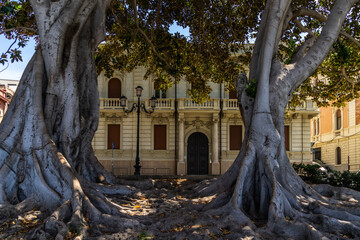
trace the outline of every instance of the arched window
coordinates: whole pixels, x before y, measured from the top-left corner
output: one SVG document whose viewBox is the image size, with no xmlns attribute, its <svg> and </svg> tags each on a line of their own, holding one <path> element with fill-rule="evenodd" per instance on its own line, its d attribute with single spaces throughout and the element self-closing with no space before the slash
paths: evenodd
<svg viewBox="0 0 360 240">
<path fill-rule="evenodd" d="M 341 164 L 341 149 L 342 148 L 338 147 L 336 149 L 336 164 L 339 165 Z"/>
<path fill-rule="evenodd" d="M 230 90 L 229 91 L 229 99 L 238 99 L 236 90 L 232 89 Z"/>
<path fill-rule="evenodd" d="M 120 80 L 116 78 L 112 78 L 108 83 L 108 98 L 120 98 L 121 96 L 121 82 Z"/>
<path fill-rule="evenodd" d="M 167 98 L 167 90 L 163 89 L 161 89 L 159 82 L 154 82 L 154 96 L 158 99 L 163 99 Z"/>
<path fill-rule="evenodd" d="M 336 130 L 340 130 L 341 128 L 341 111 L 339 108 L 336 113 Z"/>
</svg>

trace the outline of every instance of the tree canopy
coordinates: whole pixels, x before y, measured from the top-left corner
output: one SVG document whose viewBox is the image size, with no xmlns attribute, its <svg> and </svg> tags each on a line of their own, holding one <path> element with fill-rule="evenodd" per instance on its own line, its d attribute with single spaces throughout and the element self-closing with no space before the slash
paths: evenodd
<svg viewBox="0 0 360 240">
<path fill-rule="evenodd" d="M 165 89 L 171 86 L 175 80 L 185 79 L 192 84 L 192 89 L 188 91 L 192 97 L 200 101 L 206 99 L 211 90 L 208 85 L 208 81 L 223 82 L 229 87 L 249 62 L 249 56 L 250 48 L 244 44 L 249 43 L 258 22 L 258 11 L 263 9 L 265 3 L 261 1 L 170 1 L 113 1 L 108 13 L 107 30 L 108 34 L 106 43 L 100 46 L 97 55 L 97 61 L 98 71 L 105 71 L 106 75 L 110 76 L 114 70 L 130 71 L 136 66 L 141 65 L 146 66 L 147 72 L 145 77 L 153 76 L 155 81 L 159 87 Z M 175 24 L 190 30 L 190 36 L 184 36 L 178 33 L 173 34 L 169 32 L 169 27 Z M 238 51 L 243 51 L 247 54 L 238 55 Z"/>
<path fill-rule="evenodd" d="M 159 89 L 166 89 L 172 86 L 175 80 L 184 79 L 193 85 L 188 94 L 197 101 L 205 101 L 210 93 L 209 81 L 225 84 L 226 89 L 234 89 L 234 82 L 241 72 L 247 71 L 251 58 L 253 42 L 255 38 L 261 15 L 266 1 L 244 1 L 240 0 L 226 1 L 158 1 L 117 0 L 112 2 L 107 14 L 106 30 L 107 34 L 106 41 L 99 45 L 95 58 L 98 72 L 104 71 L 105 75 L 110 77 L 114 71 L 129 72 L 138 66 L 145 66 L 147 71 L 144 78 L 152 77 Z M 329 56 L 311 77 L 300 86 L 289 103 L 294 107 L 309 96 L 320 106 L 335 105 L 339 106 L 352 99 L 359 97 L 360 84 L 358 78 L 360 71 L 359 4 L 357 4 L 346 18 L 343 29 Z M 322 1 L 305 0 L 293 2 L 291 7 L 295 10 L 284 33 L 281 37 L 281 45 L 278 50 L 284 65 L 296 60 L 296 54 L 304 42 L 310 42 L 317 38 L 334 1 Z M 14 41 L 7 51 L 2 53 L 0 63 L 4 65 L 7 63 L 21 60 L 21 49 L 26 43 L 29 37 L 37 34 L 36 25 L 29 1 L 2 1 L 0 11 L 1 32 L 5 37 Z M 173 24 L 189 30 L 189 36 L 168 32 Z"/>
<path fill-rule="evenodd" d="M 2 52 L 0 58 L 0 63 L 6 68 L 1 70 L 1 71 L 5 70 L 8 65 L 10 60 L 11 63 L 19 61 L 22 61 L 21 49 L 26 45 L 30 37 L 38 35 L 37 34 L 35 18 L 33 13 L 29 2 L 24 0 L 12 1 L 0 0 L 0 34 L 5 36 L 7 39 L 11 40 L 11 44 L 6 50 Z"/>
<path fill-rule="evenodd" d="M 43 212 L 46 219 L 29 234 L 34 239 L 65 238 L 72 229 L 79 234 L 76 239 L 87 238 L 89 233 L 118 232 L 135 225 L 142 229 L 143 218 L 136 218 L 124 213 L 123 208 L 112 197 L 131 193 L 134 189 L 113 185 L 120 182 L 101 165 L 95 155 L 91 144 L 99 123 L 99 97 L 95 64 L 110 77 L 113 70 L 130 71 L 141 64 L 148 69 L 146 76 L 154 77 L 159 88 L 168 88 L 174 81 L 185 79 L 193 85 L 190 93 L 194 99 L 205 100 L 210 89 L 208 81 L 222 82 L 231 89 L 234 79 L 245 132 L 240 152 L 227 171 L 209 184 L 199 184 L 194 190 L 197 195 L 212 195 L 213 199 L 201 212 L 203 219 L 242 233 L 259 229 L 253 221 L 268 222 L 253 236 L 270 233 L 284 238 L 307 239 L 322 239 L 340 236 L 360 236 L 359 211 L 360 193 L 328 186 L 311 186 L 302 181 L 291 167 L 285 147 L 285 110 L 291 95 L 295 92 L 294 103 L 313 90 L 318 94 L 315 100 L 323 104 L 327 101 L 345 101 L 357 95 L 359 0 L 313 1 L 300 0 L 244 1 L 135 1 L 129 2 L 113 1 L 109 9 L 110 0 L 60 0 L 30 0 L 32 11 L 27 2 L 1 1 L 3 30 L 8 38 L 32 35 L 22 25 L 35 27 L 31 15 L 36 17 L 39 46 L 21 78 L 17 91 L 0 126 L 0 220 L 20 215 L 36 208 Z M 190 37 L 170 33 L 169 28 L 173 23 L 189 29 Z M 314 85 L 300 85 L 310 76 Z M 249 68 L 249 77 L 239 73 Z M 11 17 L 21 13 L 24 18 Z M 317 74 L 326 78 L 317 80 Z M 219 216 L 215 221 L 210 216 Z M 96 48 L 105 39 L 96 52 Z M 344 88 L 337 87 L 344 83 Z"/>
<path fill-rule="evenodd" d="M 141 65 L 146 66 L 147 72 L 146 77 L 153 76 L 160 88 L 168 88 L 177 79 L 184 78 L 193 85 L 190 94 L 196 100 L 205 100 L 211 90 L 208 85 L 209 81 L 224 83 L 227 89 L 233 89 L 233 83 L 240 73 L 247 70 L 250 62 L 253 42 L 257 35 L 256 31 L 259 26 L 259 21 L 266 1 L 204 1 L 200 3 L 196 1 L 113 1 L 112 6 L 109 11 L 107 26 L 108 36 L 106 44 L 101 45 L 97 54 L 97 63 L 98 71 L 105 71 L 106 75 L 110 76 L 114 70 L 130 71 L 136 66 Z M 358 3 L 346 18 L 343 29 L 329 56 L 313 75 L 299 87 L 290 103 L 295 106 L 309 96 L 320 106 L 325 106 L 330 104 L 339 105 L 354 98 L 358 97 L 359 85 L 358 78 L 360 67 L 359 10 Z M 281 37 L 281 44 L 278 51 L 284 64 L 289 64 L 298 58 L 300 46 L 315 40 L 319 35 L 334 1 L 294 1 L 291 6 L 294 13 L 289 18 L 289 22 L 285 32 Z M 169 27 L 174 24 L 189 29 L 190 36 L 169 33 Z M 307 51 L 304 46 L 301 51 Z"/>
</svg>

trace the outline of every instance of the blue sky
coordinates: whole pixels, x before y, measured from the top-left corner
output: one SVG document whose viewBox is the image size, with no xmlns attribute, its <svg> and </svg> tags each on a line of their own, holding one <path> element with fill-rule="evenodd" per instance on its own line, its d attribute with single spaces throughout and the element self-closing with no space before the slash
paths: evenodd
<svg viewBox="0 0 360 240">
<path fill-rule="evenodd" d="M 22 55 L 23 61 L 21 62 L 17 62 L 11 63 L 10 61 L 8 68 L 7 68 L 3 71 L 2 71 L 7 65 L 4 66 L 0 64 L 0 79 L 20 80 L 22 74 L 27 64 L 30 60 L 35 51 L 35 42 L 32 38 L 26 47 L 22 49 Z M 4 36 L 0 35 L 0 53 L 5 52 L 9 47 L 11 45 L 12 41 L 7 40 Z M 179 32 L 185 36 L 189 36 L 189 29 L 184 29 L 181 27 L 177 25 L 172 25 L 170 28 L 170 32 L 175 33 L 175 32 Z"/>
<path fill-rule="evenodd" d="M 27 64 L 30 60 L 35 51 L 35 42 L 32 38 L 26 47 L 22 49 L 22 55 L 23 61 L 21 62 L 17 62 L 11 63 L 10 61 L 8 68 L 7 68 L 3 71 L 2 71 L 7 65 L 8 64 L 2 65 L 0 63 L 0 79 L 6 79 L 19 80 Z M 6 51 L 9 47 L 11 45 L 12 41 L 7 40 L 4 36 L 0 35 L 0 53 L 2 53 Z"/>
</svg>

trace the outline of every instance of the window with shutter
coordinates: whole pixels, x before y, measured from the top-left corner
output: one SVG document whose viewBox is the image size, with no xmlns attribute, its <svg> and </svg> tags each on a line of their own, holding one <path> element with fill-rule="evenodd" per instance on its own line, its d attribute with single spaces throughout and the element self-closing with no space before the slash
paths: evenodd
<svg viewBox="0 0 360 240">
<path fill-rule="evenodd" d="M 320 122 L 318 118 L 317 120 L 317 135 L 321 134 L 320 133 Z"/>
<path fill-rule="evenodd" d="M 120 125 L 116 124 L 110 124 L 112 125 L 108 125 L 108 149 L 112 149 L 112 145 L 114 145 L 114 149 L 120 149 Z"/>
<path fill-rule="evenodd" d="M 290 137 L 289 126 L 284 126 L 284 133 L 285 143 L 285 147 L 286 151 L 290 151 L 290 146 L 289 142 L 290 138 L 289 140 Z"/>
<path fill-rule="evenodd" d="M 154 150 L 166 150 L 166 125 L 154 125 Z"/>
<path fill-rule="evenodd" d="M 236 90 L 230 90 L 229 93 L 229 99 L 237 99 L 237 94 Z"/>
<path fill-rule="evenodd" d="M 109 81 L 108 86 L 108 98 L 120 98 L 121 96 L 121 82 L 120 80 L 116 78 L 113 78 Z"/>
<path fill-rule="evenodd" d="M 317 135 L 317 130 L 316 121 L 314 118 L 313 123 L 313 134 L 314 136 Z"/>
<path fill-rule="evenodd" d="M 341 164 L 341 149 L 342 148 L 338 147 L 336 149 L 336 164 L 339 165 Z"/>
<path fill-rule="evenodd" d="M 242 141 L 242 126 L 238 125 L 231 125 L 229 131 L 230 129 L 230 150 L 239 150 L 241 149 Z"/>
</svg>

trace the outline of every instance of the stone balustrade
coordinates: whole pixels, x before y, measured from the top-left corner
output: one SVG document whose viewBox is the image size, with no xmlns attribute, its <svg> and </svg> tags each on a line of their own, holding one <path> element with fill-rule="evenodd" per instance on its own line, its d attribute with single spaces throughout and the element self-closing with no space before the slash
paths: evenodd
<svg viewBox="0 0 360 240">
<path fill-rule="evenodd" d="M 178 110 L 215 110 L 220 111 L 220 99 L 211 99 L 205 102 L 201 103 L 197 103 L 189 99 L 178 99 Z M 122 109 L 120 103 L 120 99 L 114 98 L 100 98 L 100 110 L 111 109 Z M 175 99 L 171 98 L 165 99 L 157 99 L 156 106 L 156 110 L 175 110 Z M 223 99 L 223 110 L 239 110 L 239 107 L 237 99 Z M 150 109 L 150 100 L 145 98 L 145 104 L 146 108 Z M 127 101 L 128 109 L 136 101 Z"/>
<path fill-rule="evenodd" d="M 178 99 L 178 110 L 215 110 L 220 111 L 220 99 L 209 99 L 208 101 L 201 103 L 197 103 L 189 99 Z M 100 110 L 107 109 L 121 109 L 120 99 L 116 98 L 100 98 Z M 157 99 L 156 106 L 157 110 L 175 110 L 175 98 L 167 98 L 165 99 Z M 306 100 L 300 105 L 296 107 L 296 111 L 316 111 L 318 106 L 310 100 Z M 239 110 L 239 104 L 237 99 L 223 99 L 223 110 Z M 150 99 L 145 99 L 145 106 L 150 110 Z M 128 109 L 136 101 L 127 101 Z"/>
</svg>

